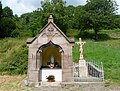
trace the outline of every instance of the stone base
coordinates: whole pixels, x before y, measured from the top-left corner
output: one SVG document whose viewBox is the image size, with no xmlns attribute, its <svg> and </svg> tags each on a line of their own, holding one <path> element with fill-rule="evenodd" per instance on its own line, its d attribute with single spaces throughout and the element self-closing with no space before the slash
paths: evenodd
<svg viewBox="0 0 120 91">
<path fill-rule="evenodd" d="M 85 60 L 79 60 L 79 77 L 88 77 L 88 72 L 86 62 Z"/>
<path fill-rule="evenodd" d="M 39 87 L 41 84 L 41 82 L 29 82 L 29 85 L 27 86 L 35 87 Z"/>
<path fill-rule="evenodd" d="M 44 82 L 46 81 L 40 83 L 42 84 L 39 86 L 61 86 L 61 82 Z"/>
</svg>

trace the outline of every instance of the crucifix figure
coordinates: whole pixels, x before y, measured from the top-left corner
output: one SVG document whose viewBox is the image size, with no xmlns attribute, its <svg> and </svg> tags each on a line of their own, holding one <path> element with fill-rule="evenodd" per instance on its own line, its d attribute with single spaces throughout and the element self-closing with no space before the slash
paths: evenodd
<svg viewBox="0 0 120 91">
<path fill-rule="evenodd" d="M 76 42 L 76 45 L 77 43 L 80 47 L 79 52 L 80 52 L 79 65 L 79 77 L 87 77 L 88 75 L 87 66 L 86 65 L 86 61 L 84 60 L 83 53 L 83 45 L 87 42 L 84 42 L 80 39 L 82 38 L 79 38 L 79 42 Z"/>
<path fill-rule="evenodd" d="M 87 42 L 84 42 L 80 39 L 82 38 L 79 38 L 79 42 L 75 42 L 80 46 L 79 53 L 80 51 L 80 58 L 78 59 L 83 60 L 84 59 L 83 54 L 83 45 Z"/>
</svg>

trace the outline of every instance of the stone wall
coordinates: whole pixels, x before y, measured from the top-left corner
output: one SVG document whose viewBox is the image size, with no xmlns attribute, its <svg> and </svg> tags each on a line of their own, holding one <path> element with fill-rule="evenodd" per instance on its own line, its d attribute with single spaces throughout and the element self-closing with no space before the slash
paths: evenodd
<svg viewBox="0 0 120 91">
<path fill-rule="evenodd" d="M 41 54 L 39 56 L 39 59 L 38 56 L 37 56 L 40 51 L 40 54 L 43 51 L 39 49 L 41 48 L 40 47 L 50 42 L 52 42 L 54 44 L 59 46 L 62 50 L 61 54 L 62 68 L 62 81 L 65 82 L 69 82 L 73 81 L 72 79 L 73 75 L 72 62 L 72 45 L 73 47 L 72 43 L 70 43 L 68 39 L 58 27 L 52 22 L 49 22 L 47 26 L 46 25 L 42 31 L 41 31 L 39 35 L 34 38 L 31 43 L 27 44 L 29 48 L 28 57 L 28 80 L 31 82 L 36 83 L 40 81 L 39 79 L 40 75 L 40 67 L 41 65 L 39 61 L 41 61 Z M 60 49 L 59 51 L 61 51 Z"/>
</svg>

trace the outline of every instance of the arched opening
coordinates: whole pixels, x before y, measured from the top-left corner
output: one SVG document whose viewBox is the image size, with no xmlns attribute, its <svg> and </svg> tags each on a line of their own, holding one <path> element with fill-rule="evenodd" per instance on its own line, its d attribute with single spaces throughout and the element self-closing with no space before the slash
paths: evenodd
<svg viewBox="0 0 120 91">
<path fill-rule="evenodd" d="M 49 47 L 43 48 L 41 55 L 41 59 L 42 59 L 41 61 L 42 63 L 41 62 L 42 66 L 40 67 L 45 68 L 61 68 L 61 52 L 59 52 L 59 49 L 55 47 L 51 46 L 47 46 Z"/>
<path fill-rule="evenodd" d="M 55 44 L 50 41 L 50 42 L 46 44 L 41 46 L 39 49 L 39 50 L 41 53 L 41 68 L 61 68 L 62 63 L 62 59 L 61 54 L 63 52 L 61 47 L 60 46 Z"/>
<path fill-rule="evenodd" d="M 44 45 L 43 45 L 39 48 L 40 58 L 40 67 L 39 65 L 40 69 L 40 80 L 42 81 L 46 81 L 46 77 L 48 77 L 50 75 L 54 75 L 55 76 L 55 80 L 58 81 L 62 81 L 62 60 L 63 62 L 62 57 L 63 59 L 62 55 L 63 57 L 63 52 L 62 48 L 58 45 L 55 44 L 50 41 L 50 42 Z"/>
</svg>

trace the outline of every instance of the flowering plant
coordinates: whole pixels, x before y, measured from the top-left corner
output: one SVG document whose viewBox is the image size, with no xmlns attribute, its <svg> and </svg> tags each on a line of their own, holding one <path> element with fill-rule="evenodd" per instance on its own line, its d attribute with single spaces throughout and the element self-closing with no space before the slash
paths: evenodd
<svg viewBox="0 0 120 91">
<path fill-rule="evenodd" d="M 55 80 L 55 76 L 54 75 L 50 75 L 45 79 L 51 80 Z"/>
</svg>

